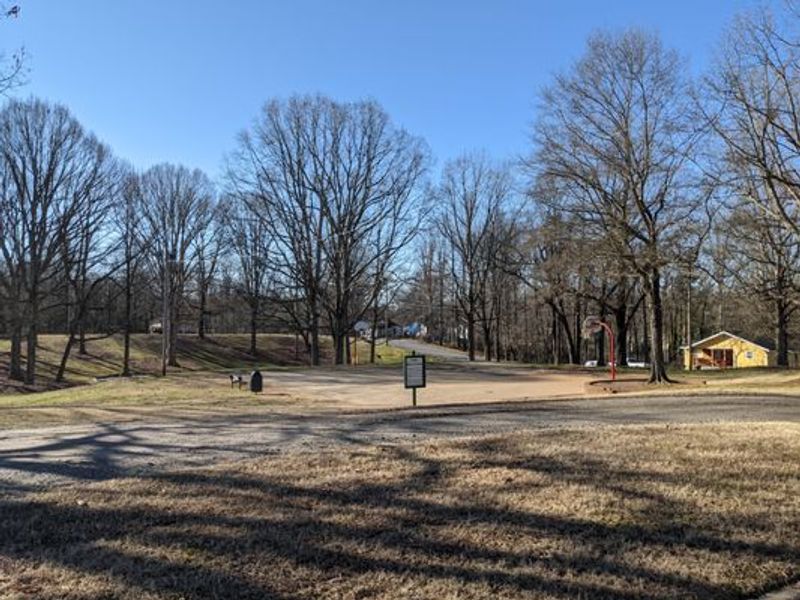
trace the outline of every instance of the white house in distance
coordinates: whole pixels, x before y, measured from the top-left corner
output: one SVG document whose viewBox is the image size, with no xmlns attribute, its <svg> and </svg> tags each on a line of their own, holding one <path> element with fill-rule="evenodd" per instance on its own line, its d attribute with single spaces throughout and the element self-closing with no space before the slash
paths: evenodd
<svg viewBox="0 0 800 600">
<path fill-rule="evenodd" d="M 353 329 L 358 336 L 362 338 L 366 338 L 370 337 L 371 324 L 365 320 L 360 320 L 355 324 Z"/>
<path fill-rule="evenodd" d="M 428 330 L 427 326 L 418 322 L 414 322 L 407 325 L 403 328 L 403 333 L 404 337 L 424 338 L 427 336 Z"/>
<path fill-rule="evenodd" d="M 372 332 L 371 323 L 365 320 L 360 320 L 355 324 L 353 328 L 356 335 L 362 338 L 367 339 L 371 338 Z M 403 334 L 403 327 L 391 320 L 388 323 L 388 331 L 389 337 L 401 337 Z M 375 333 L 377 338 L 383 338 L 386 334 L 386 323 L 379 321 Z"/>
</svg>

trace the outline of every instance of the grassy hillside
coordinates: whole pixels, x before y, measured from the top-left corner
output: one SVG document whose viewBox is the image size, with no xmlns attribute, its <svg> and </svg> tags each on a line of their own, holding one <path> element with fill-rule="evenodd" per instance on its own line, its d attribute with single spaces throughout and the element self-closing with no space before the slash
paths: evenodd
<svg viewBox="0 0 800 600">
<path fill-rule="evenodd" d="M 181 367 L 169 370 L 176 373 L 241 370 L 250 369 L 256 366 L 263 368 L 277 368 L 307 365 L 307 359 L 301 339 L 295 343 L 294 335 L 268 334 L 258 336 L 256 357 L 249 354 L 249 336 L 245 334 L 208 335 L 203 341 L 195 336 L 180 336 L 178 340 L 178 361 Z M 9 340 L 0 340 L 0 393 L 33 392 L 88 383 L 104 378 L 118 376 L 122 369 L 123 341 L 121 335 L 87 342 L 87 355 L 79 355 L 75 347 L 67 366 L 66 382 L 59 387 L 54 381 L 67 336 L 57 335 L 42 335 L 39 342 L 36 386 L 25 386 L 7 379 L 9 355 Z M 131 368 L 134 374 L 153 375 L 160 373 L 161 335 L 138 334 L 131 338 Z M 398 363 L 404 353 L 394 348 L 381 346 L 379 350 L 379 363 L 384 364 Z M 332 347 L 329 339 L 323 338 L 323 363 L 331 362 Z M 359 354 L 362 364 L 369 356 L 368 344 L 359 343 Z"/>
</svg>

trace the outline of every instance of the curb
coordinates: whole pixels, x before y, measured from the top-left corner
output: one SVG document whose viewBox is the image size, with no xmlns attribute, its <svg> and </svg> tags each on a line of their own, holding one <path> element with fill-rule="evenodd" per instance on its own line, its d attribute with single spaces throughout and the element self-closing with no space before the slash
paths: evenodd
<svg viewBox="0 0 800 600">
<path fill-rule="evenodd" d="M 776 591 L 771 592 L 759 597 L 757 600 L 800 600 L 800 582 L 795 582 L 795 583 Z"/>
</svg>

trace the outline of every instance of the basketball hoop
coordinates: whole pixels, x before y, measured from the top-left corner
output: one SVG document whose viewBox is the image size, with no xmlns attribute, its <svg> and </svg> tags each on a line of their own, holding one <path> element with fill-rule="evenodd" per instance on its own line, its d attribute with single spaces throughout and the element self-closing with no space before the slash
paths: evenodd
<svg viewBox="0 0 800 600">
<path fill-rule="evenodd" d="M 614 335 L 610 326 L 599 317 L 595 316 L 587 316 L 583 322 L 582 327 L 582 334 L 585 339 L 591 339 L 603 330 L 605 330 L 608 337 L 609 347 L 610 368 L 612 381 L 616 380 L 615 347 Z"/>
<path fill-rule="evenodd" d="M 582 328 L 582 337 L 585 339 L 592 339 L 594 336 L 602 331 L 604 323 L 598 316 L 589 316 L 583 321 Z"/>
</svg>

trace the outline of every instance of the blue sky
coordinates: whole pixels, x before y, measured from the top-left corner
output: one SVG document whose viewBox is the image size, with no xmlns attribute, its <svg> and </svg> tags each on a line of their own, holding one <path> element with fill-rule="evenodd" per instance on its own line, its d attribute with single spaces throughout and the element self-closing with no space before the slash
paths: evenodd
<svg viewBox="0 0 800 600">
<path fill-rule="evenodd" d="M 467 150 L 484 149 L 498 158 L 512 158 L 526 151 L 529 126 L 534 118 L 537 92 L 557 70 L 565 68 L 581 54 L 586 36 L 595 29 L 637 26 L 659 31 L 665 42 L 688 57 L 693 71 L 703 70 L 735 12 L 755 5 L 752 0 L 605 0 L 485 0 L 280 0 L 15 0 L 21 7 L 20 18 L 0 23 L 0 38 L 5 52 L 24 44 L 29 56 L 30 82 L 19 94 L 34 94 L 63 104 L 119 154 L 141 169 L 161 161 L 178 162 L 219 175 L 223 155 L 234 147 L 236 134 L 251 122 L 266 99 L 300 93 L 323 93 L 344 101 L 370 97 L 379 101 L 399 124 L 427 140 L 439 164 Z"/>
</svg>

